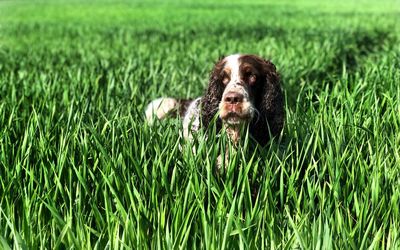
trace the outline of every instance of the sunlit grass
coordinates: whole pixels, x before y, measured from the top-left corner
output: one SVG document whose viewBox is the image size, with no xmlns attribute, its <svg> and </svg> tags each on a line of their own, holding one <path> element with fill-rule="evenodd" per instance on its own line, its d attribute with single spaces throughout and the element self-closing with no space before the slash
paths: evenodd
<svg viewBox="0 0 400 250">
<path fill-rule="evenodd" d="M 333 6 L 311 1 L 272 3 L 210 3 L 173 2 L 159 5 L 141 2 L 59 2 L 35 4 L 7 1 L 0 5 L 0 248 L 33 249 L 95 248 L 224 249 L 282 248 L 327 249 L 400 248 L 400 115 L 400 72 L 399 19 L 397 2 L 386 1 L 383 5 L 363 1 L 358 5 L 351 1 L 349 10 Z M 161 96 L 196 97 L 203 93 L 213 63 L 221 56 L 237 52 L 254 53 L 272 60 L 280 71 L 286 99 L 286 121 L 283 133 L 264 148 L 259 147 L 248 137 L 238 150 L 234 150 L 224 136 L 209 136 L 206 141 L 201 132 L 192 143 L 181 139 L 182 127 L 180 120 L 161 121 L 150 127 L 144 122 L 144 107 L 153 98 Z M 231 153 L 226 169 L 216 170 L 217 157 L 226 153 L 227 145 Z"/>
</svg>

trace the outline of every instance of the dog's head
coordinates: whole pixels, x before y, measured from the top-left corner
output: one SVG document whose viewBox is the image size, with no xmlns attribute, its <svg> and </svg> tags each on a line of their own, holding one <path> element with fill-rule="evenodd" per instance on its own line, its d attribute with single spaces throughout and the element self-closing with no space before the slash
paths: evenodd
<svg viewBox="0 0 400 250">
<path fill-rule="evenodd" d="M 225 57 L 216 63 L 211 74 L 208 88 L 202 102 L 202 121 L 205 126 L 208 126 L 209 122 L 217 113 L 223 126 L 234 130 L 242 124 L 250 124 L 251 133 L 256 140 L 263 144 L 268 140 L 270 131 L 274 135 L 282 130 L 283 122 L 283 99 L 279 84 L 279 77 L 274 66 L 271 62 L 254 55 L 246 55 L 236 54 Z M 254 131 L 258 129 L 262 131 Z"/>
</svg>

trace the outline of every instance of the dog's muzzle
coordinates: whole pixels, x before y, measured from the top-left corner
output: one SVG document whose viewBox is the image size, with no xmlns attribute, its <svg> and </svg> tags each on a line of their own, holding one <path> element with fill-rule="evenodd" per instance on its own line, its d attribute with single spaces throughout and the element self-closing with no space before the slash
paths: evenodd
<svg viewBox="0 0 400 250">
<path fill-rule="evenodd" d="M 223 95 L 222 100 L 219 107 L 220 111 L 220 115 L 219 115 L 223 122 L 229 125 L 238 125 L 247 122 L 252 119 L 253 115 L 253 110 L 251 102 L 249 99 L 248 94 L 243 87 L 239 88 L 238 87 L 234 88 L 230 90 L 227 88 Z"/>
</svg>

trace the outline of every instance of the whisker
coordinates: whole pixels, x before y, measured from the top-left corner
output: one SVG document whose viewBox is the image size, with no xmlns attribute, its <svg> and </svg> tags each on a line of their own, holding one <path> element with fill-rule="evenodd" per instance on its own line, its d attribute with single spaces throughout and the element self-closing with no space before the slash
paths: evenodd
<svg viewBox="0 0 400 250">
<path fill-rule="evenodd" d="M 256 117 L 256 119 L 255 123 L 257 123 L 259 120 L 261 116 L 261 114 L 259 110 L 255 107 L 252 107 L 252 111 L 253 111 Z"/>
</svg>

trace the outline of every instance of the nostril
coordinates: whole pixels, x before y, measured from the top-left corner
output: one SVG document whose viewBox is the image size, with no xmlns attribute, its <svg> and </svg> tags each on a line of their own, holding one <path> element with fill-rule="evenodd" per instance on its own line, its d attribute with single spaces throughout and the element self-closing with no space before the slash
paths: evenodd
<svg viewBox="0 0 400 250">
<path fill-rule="evenodd" d="M 225 96 L 224 101 L 231 104 L 235 104 L 240 103 L 242 102 L 244 97 L 243 96 L 242 94 L 238 93 L 231 92 L 229 93 Z"/>
<path fill-rule="evenodd" d="M 243 96 L 239 95 L 241 96 L 235 96 L 234 99 L 234 103 L 237 103 L 242 102 L 243 98 Z"/>
</svg>

